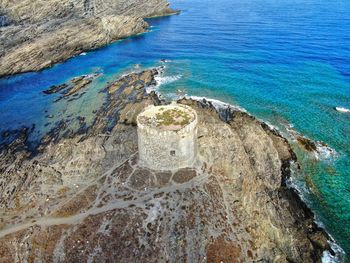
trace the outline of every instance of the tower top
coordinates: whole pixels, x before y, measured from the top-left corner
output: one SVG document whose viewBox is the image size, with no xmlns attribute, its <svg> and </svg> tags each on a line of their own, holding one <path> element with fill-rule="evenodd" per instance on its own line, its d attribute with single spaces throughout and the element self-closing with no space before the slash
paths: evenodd
<svg viewBox="0 0 350 263">
<path fill-rule="evenodd" d="M 195 111 L 191 108 L 185 105 L 175 104 L 176 103 L 168 105 L 162 106 L 150 106 L 145 109 L 145 111 L 140 114 L 137 119 L 138 126 L 141 128 L 144 127 L 161 131 L 178 131 L 182 129 L 195 121 L 197 117 Z"/>
</svg>

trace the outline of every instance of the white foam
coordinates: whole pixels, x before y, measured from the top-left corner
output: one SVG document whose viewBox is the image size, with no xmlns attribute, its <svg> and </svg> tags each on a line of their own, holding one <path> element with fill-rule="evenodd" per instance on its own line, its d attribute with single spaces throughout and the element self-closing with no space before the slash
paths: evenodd
<svg viewBox="0 0 350 263">
<path fill-rule="evenodd" d="M 270 123 L 266 121 L 260 120 L 260 119 L 258 120 L 264 123 L 272 130 L 274 130 L 280 132 L 280 129 L 276 126 L 275 126 Z"/>
<path fill-rule="evenodd" d="M 162 85 L 171 83 L 176 81 L 182 78 L 182 76 L 180 75 L 176 75 L 172 76 L 156 76 L 155 78 L 156 80 L 159 84 L 159 86 Z"/>
<path fill-rule="evenodd" d="M 314 157 L 318 160 L 333 160 L 333 159 L 338 157 L 338 153 L 333 149 L 331 147 L 320 141 L 313 141 L 299 133 L 299 132 L 295 130 L 293 125 L 291 124 L 283 124 L 287 134 L 281 134 L 289 140 L 295 142 L 297 142 L 297 138 L 301 137 L 309 140 L 315 143 L 316 147 L 316 151 L 313 152 Z"/>
<path fill-rule="evenodd" d="M 156 85 L 152 85 L 147 87 L 146 88 L 147 93 L 150 93 L 152 91 L 157 91 L 161 85 L 169 84 L 179 80 L 182 78 L 182 75 L 164 76 L 162 71 L 161 73 L 161 70 L 157 76 L 155 76 Z"/>
<path fill-rule="evenodd" d="M 205 100 L 211 102 L 211 103 L 215 108 L 217 110 L 227 108 L 229 107 L 240 111 L 248 113 L 247 112 L 244 108 L 243 108 L 239 106 L 226 103 L 216 99 L 206 98 L 208 97 L 190 96 L 184 96 L 188 99 L 191 99 L 199 101 L 201 101 Z"/>
<path fill-rule="evenodd" d="M 350 113 L 350 109 L 349 109 L 342 107 L 335 107 L 335 108 L 338 112 L 345 113 Z"/>
<path fill-rule="evenodd" d="M 343 249 L 334 241 L 333 237 L 329 237 L 333 240 L 329 241 L 329 245 L 330 244 L 332 250 L 334 251 L 335 255 L 333 255 L 329 252 L 331 251 L 325 250 L 323 253 L 321 260 L 322 263 L 338 263 L 342 262 L 342 259 L 341 259 L 344 255 L 345 253 Z"/>
<path fill-rule="evenodd" d="M 86 52 L 82 52 L 80 55 L 80 56 L 84 56 L 88 54 Z"/>
<path fill-rule="evenodd" d="M 340 261 L 337 261 L 335 257 L 331 255 L 331 254 L 327 249 L 325 252 L 324 250 L 321 261 L 323 263 L 336 263 Z"/>
<path fill-rule="evenodd" d="M 321 142 L 316 142 L 316 150 L 315 155 L 316 159 L 321 160 L 333 159 L 338 157 L 338 153 L 335 150 Z"/>
<path fill-rule="evenodd" d="M 287 124 L 282 124 L 286 130 L 288 135 L 287 137 L 291 140 L 295 142 L 298 139 L 296 139 L 300 134 L 294 129 L 294 125 L 289 123 L 285 123 Z"/>
</svg>

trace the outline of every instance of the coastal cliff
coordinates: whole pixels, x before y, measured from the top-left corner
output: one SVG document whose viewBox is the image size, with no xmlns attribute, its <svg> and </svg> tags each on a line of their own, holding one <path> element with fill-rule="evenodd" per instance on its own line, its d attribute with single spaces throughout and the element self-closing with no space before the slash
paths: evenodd
<svg viewBox="0 0 350 263">
<path fill-rule="evenodd" d="M 159 172 L 141 167 L 138 163 L 136 116 L 149 105 L 161 105 L 166 103 L 155 92 L 147 93 L 145 88 L 158 84 L 155 77 L 161 72 L 158 68 L 124 75 L 103 90 L 106 96 L 105 102 L 95 114 L 95 119 L 90 126 L 81 120 L 81 128 L 74 132 L 63 120 L 43 138 L 35 150 L 29 150 L 27 139 L 31 129 L 8 131 L 0 136 L 8 138 L 7 143 L 0 146 L 0 196 L 1 203 L 0 262 L 243 262 L 320 262 L 323 251 L 330 250 L 327 234 L 314 223 L 313 214 L 286 183 L 290 174 L 291 162 L 296 162 L 296 157 L 287 141 L 274 130 L 246 113 L 229 107 L 217 109 L 207 100 L 180 99 L 178 103 L 191 106 L 198 114 L 198 160 L 193 168 Z M 71 81 L 48 89 L 45 94 L 68 100 L 89 87 L 92 76 L 82 76 Z"/>
<path fill-rule="evenodd" d="M 147 1 L 135 0 L 119 0 L 115 1 L 107 0 L 65 0 L 61 1 L 53 0 L 48 1 L 42 0 L 17 0 L 13 1 L 5 0 L 0 2 L 0 77 L 13 74 L 44 69 L 88 50 L 99 48 L 116 40 L 147 31 L 148 25 L 143 18 L 166 15 L 175 13 L 169 7 L 169 3 L 165 0 L 151 0 Z"/>
</svg>

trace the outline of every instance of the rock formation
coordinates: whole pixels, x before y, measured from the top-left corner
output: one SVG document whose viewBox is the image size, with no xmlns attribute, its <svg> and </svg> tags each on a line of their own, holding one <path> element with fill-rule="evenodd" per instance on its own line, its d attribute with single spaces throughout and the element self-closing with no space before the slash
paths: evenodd
<svg viewBox="0 0 350 263">
<path fill-rule="evenodd" d="M 67 134 L 64 125 L 50 132 L 35 152 L 29 151 L 26 141 L 30 128 L 1 134 L 9 139 L 0 148 L 0 197 L 1 203 L 0 262 L 319 262 L 323 251 L 330 249 L 327 240 L 328 236 L 313 223 L 313 215 L 292 189 L 285 186 L 290 172 L 290 161 L 295 161 L 295 156 L 287 141 L 276 132 L 250 115 L 231 108 L 216 110 L 210 102 L 181 99 L 178 103 L 191 106 L 198 114 L 198 160 L 192 168 L 161 172 L 143 168 L 138 165 L 136 116 L 147 106 L 165 104 L 155 93 L 147 94 L 145 90 L 146 86 L 155 84 L 155 75 L 159 74 L 156 69 L 125 75 L 105 89 L 106 102 L 97 113 L 94 123 L 81 132 Z"/>
<path fill-rule="evenodd" d="M 169 7 L 169 3 L 165 0 L 56 0 L 1 0 L 0 5 L 0 76 L 30 71 L 37 71 L 51 66 L 55 63 L 63 61 L 84 51 L 98 48 L 118 39 L 145 32 L 148 26 L 143 18 L 174 13 Z"/>
</svg>

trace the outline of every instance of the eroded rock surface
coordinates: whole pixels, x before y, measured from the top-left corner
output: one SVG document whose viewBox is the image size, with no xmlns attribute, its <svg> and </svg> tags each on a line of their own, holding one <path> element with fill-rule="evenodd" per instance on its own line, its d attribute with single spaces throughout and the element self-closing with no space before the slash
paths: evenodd
<svg viewBox="0 0 350 263">
<path fill-rule="evenodd" d="M 198 159 L 194 167 L 173 171 L 153 171 L 139 166 L 135 118 L 147 105 L 165 103 L 154 94 L 147 94 L 144 87 L 154 84 L 154 78 L 159 70 L 147 70 L 122 77 L 105 89 L 107 101 L 96 114 L 96 120 L 84 133 L 48 140 L 37 154 L 31 154 L 25 145 L 27 130 L 19 134 L 14 141 L 2 150 L 0 162 L 0 195 L 1 199 L 0 262 L 319 262 L 323 251 L 329 248 L 326 234 L 314 224 L 312 214 L 293 191 L 285 186 L 285 181 L 289 175 L 290 161 L 296 159 L 287 141 L 276 132 L 246 113 L 229 108 L 218 111 L 209 102 L 183 99 L 178 102 L 190 106 L 198 113 Z"/>
<path fill-rule="evenodd" d="M 142 18 L 165 15 L 175 13 L 169 7 L 169 3 L 165 0 L 149 0 L 145 1 L 139 0 L 52 0 L 2 0 L 0 4 L 0 76 L 30 71 L 37 71 L 51 66 L 55 63 L 63 61 L 84 51 L 98 48 L 118 39 L 145 32 L 149 25 Z"/>
</svg>

